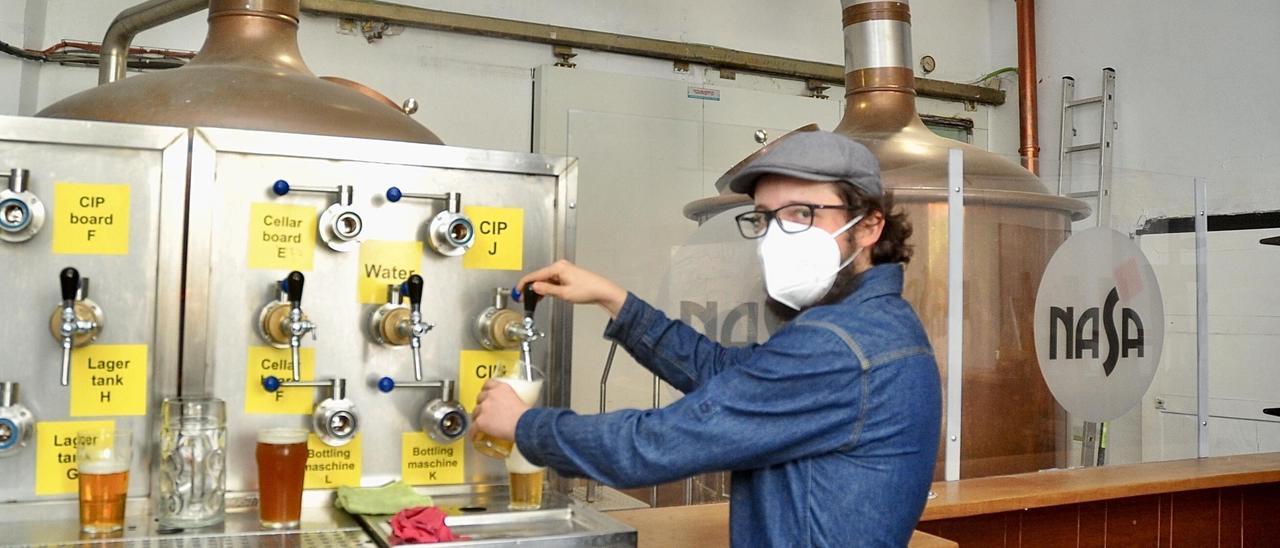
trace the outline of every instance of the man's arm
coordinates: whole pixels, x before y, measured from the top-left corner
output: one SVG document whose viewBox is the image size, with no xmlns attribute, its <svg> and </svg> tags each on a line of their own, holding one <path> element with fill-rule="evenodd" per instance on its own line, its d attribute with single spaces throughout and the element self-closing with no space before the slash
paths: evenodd
<svg viewBox="0 0 1280 548">
<path fill-rule="evenodd" d="M 639 363 L 682 392 L 691 392 L 716 375 L 750 356 L 756 346 L 727 348 L 698 332 L 686 323 L 670 318 L 633 294 L 628 293 L 625 302 L 614 320 L 610 321 L 605 331 L 605 337 L 618 342 Z"/>
<path fill-rule="evenodd" d="M 584 417 L 564 409 L 531 409 L 520 417 L 516 431 L 516 441 L 528 460 L 569 474 L 594 477 L 612 485 L 627 487 L 665 482 L 708 471 L 758 468 L 828 452 L 856 441 L 857 425 L 862 415 L 866 377 L 854 354 L 837 334 L 820 327 L 798 325 L 785 328 L 740 363 L 711 378 L 696 391 L 665 408 L 650 410 L 628 410 Z M 667 334 L 663 329 L 652 329 L 646 331 Z"/>
</svg>

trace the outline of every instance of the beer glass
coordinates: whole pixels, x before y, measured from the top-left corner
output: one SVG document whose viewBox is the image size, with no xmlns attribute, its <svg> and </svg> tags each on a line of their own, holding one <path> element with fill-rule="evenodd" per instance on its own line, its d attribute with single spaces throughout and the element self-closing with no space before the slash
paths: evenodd
<svg viewBox="0 0 1280 548">
<path fill-rule="evenodd" d="M 160 464 L 158 522 L 165 528 L 199 528 L 223 522 L 225 507 L 225 447 L 226 443 L 225 404 L 222 400 L 210 397 L 177 397 L 165 399 L 161 407 L 162 419 L 160 439 Z"/>
<path fill-rule="evenodd" d="M 520 452 L 518 446 L 513 446 L 510 455 L 506 460 L 506 464 L 510 483 L 509 510 L 532 510 L 541 508 L 545 468 L 530 463 Z"/>
<path fill-rule="evenodd" d="M 302 494 L 306 468 L 307 452 L 307 430 L 286 428 L 259 429 L 256 456 L 258 469 L 260 525 L 267 529 L 291 529 L 299 527 Z"/>
<path fill-rule="evenodd" d="M 79 508 L 81 529 L 84 533 L 95 534 L 116 532 L 123 530 L 129 470 L 132 457 L 132 433 L 128 430 L 108 428 L 96 428 L 78 431 L 75 442 L 76 446 L 79 489 Z"/>
<path fill-rule="evenodd" d="M 526 379 L 520 378 L 521 365 L 517 365 L 515 374 L 509 376 L 495 379 L 511 386 L 522 400 L 529 405 L 533 405 L 537 402 L 543 382 L 542 372 L 535 368 L 531 368 L 530 378 Z M 489 457 L 497 459 L 506 459 L 511 455 L 513 442 L 493 437 L 483 432 L 477 430 L 472 440 L 474 448 L 479 452 Z"/>
</svg>

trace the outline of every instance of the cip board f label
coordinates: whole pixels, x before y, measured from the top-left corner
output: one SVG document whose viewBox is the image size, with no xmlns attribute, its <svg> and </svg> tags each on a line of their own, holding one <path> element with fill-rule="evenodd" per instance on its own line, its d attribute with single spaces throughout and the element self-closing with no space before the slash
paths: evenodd
<svg viewBox="0 0 1280 548">
<path fill-rule="evenodd" d="M 1138 404 L 1154 378 L 1163 345 L 1164 316 L 1162 295 L 1153 269 L 1139 246 L 1126 235 L 1111 229 L 1098 227 L 1075 234 L 1060 247 L 1049 262 L 1037 293 L 1034 328 L 1037 354 L 1043 377 L 1057 401 L 1072 414 L 1085 421 L 1100 422 L 1117 419 Z"/>
</svg>

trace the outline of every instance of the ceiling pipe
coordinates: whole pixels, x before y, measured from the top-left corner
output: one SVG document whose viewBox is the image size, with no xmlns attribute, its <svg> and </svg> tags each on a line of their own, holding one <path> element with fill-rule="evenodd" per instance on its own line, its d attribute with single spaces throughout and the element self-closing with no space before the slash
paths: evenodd
<svg viewBox="0 0 1280 548">
<path fill-rule="evenodd" d="M 135 36 L 144 31 L 200 11 L 208 7 L 208 0 L 152 0 L 127 9 L 116 16 L 110 25 L 103 39 L 99 69 L 99 85 L 107 84 L 125 78 L 129 48 Z"/>
<path fill-rule="evenodd" d="M 1020 128 L 1020 152 L 1023 166 L 1034 174 L 1039 175 L 1038 109 L 1037 102 L 1037 62 L 1035 32 L 1035 15 L 1034 0 L 1016 0 L 1016 15 L 1018 58 Z"/>
</svg>

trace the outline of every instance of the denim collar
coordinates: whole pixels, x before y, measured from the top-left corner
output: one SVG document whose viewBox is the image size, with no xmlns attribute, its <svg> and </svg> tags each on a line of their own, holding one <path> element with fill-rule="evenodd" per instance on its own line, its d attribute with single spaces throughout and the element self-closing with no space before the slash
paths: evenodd
<svg viewBox="0 0 1280 548">
<path fill-rule="evenodd" d="M 891 295 L 901 295 L 904 281 L 904 265 L 900 263 L 888 263 L 873 266 L 859 275 L 859 283 L 856 289 L 841 302 L 849 304 L 857 304 L 876 297 Z"/>
</svg>

